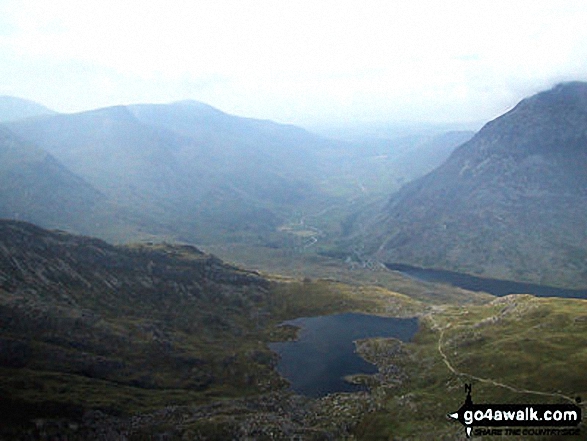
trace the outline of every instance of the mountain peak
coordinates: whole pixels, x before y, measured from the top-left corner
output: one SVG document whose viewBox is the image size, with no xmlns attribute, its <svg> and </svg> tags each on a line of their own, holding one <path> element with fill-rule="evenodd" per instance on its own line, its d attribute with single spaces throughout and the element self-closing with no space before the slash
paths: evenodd
<svg viewBox="0 0 587 441">
<path fill-rule="evenodd" d="M 587 283 L 587 260 L 575 256 L 587 256 L 587 235 L 583 227 L 587 212 L 587 83 L 574 82 L 560 84 L 551 89 L 526 98 L 510 111 L 487 124 L 470 140 L 455 150 L 445 163 L 426 176 L 403 187 L 390 201 L 368 229 L 364 240 L 380 260 L 467 272 L 484 276 L 558 285 L 582 287 Z"/>
<path fill-rule="evenodd" d="M 196 111 L 199 113 L 214 115 L 226 115 L 226 113 L 208 104 L 199 101 L 193 100 L 183 100 L 170 103 L 169 106 L 187 108 L 192 111 Z"/>
<path fill-rule="evenodd" d="M 581 151 L 587 151 L 587 82 L 573 82 L 561 83 L 549 90 L 538 93 L 523 100 L 510 111 L 485 125 L 474 138 L 480 141 L 477 147 L 487 152 L 518 155 L 547 154 L 554 154 L 564 152 L 571 154 Z"/>
<path fill-rule="evenodd" d="M 587 82 L 572 81 L 572 82 L 559 83 L 549 90 L 540 92 L 524 100 L 518 105 L 524 108 L 532 106 L 539 106 L 548 108 L 549 111 L 560 110 L 580 110 L 587 113 Z"/>
</svg>

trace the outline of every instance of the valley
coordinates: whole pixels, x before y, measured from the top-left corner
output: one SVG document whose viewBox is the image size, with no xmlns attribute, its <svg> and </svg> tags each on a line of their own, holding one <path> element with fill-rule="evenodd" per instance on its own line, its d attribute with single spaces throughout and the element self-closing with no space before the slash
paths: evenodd
<svg viewBox="0 0 587 441">
<path fill-rule="evenodd" d="M 373 439 L 403 436 L 418 439 L 440 436 L 457 437 L 462 427 L 444 419 L 446 412 L 461 405 L 463 384 L 473 382 L 476 400 L 488 402 L 558 402 L 586 394 L 584 351 L 576 351 L 587 343 L 584 300 L 511 295 L 500 298 L 441 285 L 412 281 L 382 269 L 389 278 L 378 281 L 398 287 L 396 291 L 367 283 L 359 268 L 353 282 L 266 275 L 236 268 L 188 246 L 168 245 L 112 246 L 98 240 L 42 230 L 28 224 L 3 221 L 0 267 L 3 364 L 0 385 L 4 398 L 2 435 L 7 439 L 36 439 L 57 434 L 73 439 L 161 436 L 173 438 L 220 439 L 236 436 L 270 439 L 298 436 L 304 439 L 342 438 Z M 277 355 L 269 350 L 269 343 L 295 338 L 295 328 L 279 326 L 286 319 L 356 311 L 390 317 L 418 317 L 419 328 L 414 340 L 405 343 L 393 338 L 360 339 L 355 342 L 358 353 L 378 368 L 374 375 L 355 375 L 351 380 L 368 386 L 368 392 L 336 393 L 314 399 L 293 393 L 276 371 Z"/>
<path fill-rule="evenodd" d="M 577 403 L 584 411 L 587 398 L 587 312 L 585 296 L 587 285 L 587 83 L 571 82 L 531 96 L 475 133 L 456 127 L 443 131 L 407 131 L 400 136 L 325 137 L 294 126 L 232 115 L 196 101 L 109 107 L 65 115 L 17 98 L 0 101 L 0 440 L 272 439 L 459 440 L 465 437 L 462 426 L 445 416 L 463 403 L 465 384 L 472 384 L 476 403 Z M 322 323 L 341 317 L 332 338 L 309 356 L 317 359 L 348 331 L 359 365 L 370 364 L 361 372 L 342 372 L 349 390 L 333 389 L 323 394 L 301 393 L 281 372 L 279 349 L 302 335 L 295 323 L 320 323 L 312 332 L 327 334 Z M 353 333 L 367 325 L 352 321 L 364 315 L 417 322 L 417 331 L 410 337 Z M 317 366 L 318 384 L 336 369 Z M 453 287 L 455 277 L 475 282 Z M 481 282 L 509 289 L 496 291 Z"/>
</svg>

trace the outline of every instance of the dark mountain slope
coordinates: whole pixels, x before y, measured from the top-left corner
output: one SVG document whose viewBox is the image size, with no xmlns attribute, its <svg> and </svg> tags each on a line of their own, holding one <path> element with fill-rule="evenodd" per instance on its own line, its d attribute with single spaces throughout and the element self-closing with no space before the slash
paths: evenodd
<svg viewBox="0 0 587 441">
<path fill-rule="evenodd" d="M 0 96 L 0 122 L 14 121 L 17 120 L 32 117 L 55 114 L 55 112 L 42 105 L 32 101 L 20 98 L 8 96 Z"/>
<path fill-rule="evenodd" d="M 262 345 L 242 346 L 241 336 L 255 331 L 255 322 L 248 316 L 267 299 L 269 283 L 257 274 L 226 265 L 218 259 L 187 246 L 156 246 L 116 247 L 97 239 L 44 230 L 33 225 L 14 221 L 0 221 L 0 393 L 3 398 L 2 422 L 11 403 L 29 420 L 36 412 L 42 414 L 78 412 L 79 407 L 102 408 L 112 412 L 132 408 L 147 408 L 156 401 L 160 405 L 205 399 L 208 393 L 243 394 L 258 382 L 279 381 L 271 366 L 271 357 Z M 252 359 L 256 349 L 264 351 L 257 361 Z M 183 394 L 178 394 L 172 389 L 181 389 Z"/>
<path fill-rule="evenodd" d="M 587 83 L 566 83 L 524 100 L 508 113 L 486 125 L 474 138 L 457 149 L 443 165 L 424 177 L 407 185 L 394 195 L 381 213 L 365 229 L 367 246 L 380 260 L 442 268 L 502 278 L 579 287 L 587 286 Z"/>
<path fill-rule="evenodd" d="M 61 231 L 48 231 L 28 223 L 0 220 L 0 429 L 1 439 L 65 439 L 74 440 L 133 439 L 218 439 L 265 438 L 344 439 L 363 413 L 371 408 L 364 393 L 350 398 L 349 412 L 340 413 L 340 400 L 317 401 L 291 394 L 274 368 L 278 356 L 267 348 L 267 342 L 295 337 L 295 329 L 277 324 L 296 317 L 351 311 L 379 312 L 420 310 L 420 304 L 404 296 L 376 288 L 361 290 L 335 282 L 285 279 L 281 277 L 272 280 L 227 264 L 213 256 L 186 245 L 150 245 L 112 246 L 98 239 L 71 235 Z"/>
</svg>

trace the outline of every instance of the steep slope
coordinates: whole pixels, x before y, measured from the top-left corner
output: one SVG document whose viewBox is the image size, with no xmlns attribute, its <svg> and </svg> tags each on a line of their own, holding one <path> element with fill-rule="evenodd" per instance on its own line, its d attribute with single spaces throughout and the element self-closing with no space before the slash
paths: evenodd
<svg viewBox="0 0 587 441">
<path fill-rule="evenodd" d="M 297 317 L 351 311 L 412 314 L 422 309 L 421 303 L 377 287 L 346 286 L 337 282 L 264 278 L 259 274 L 234 267 L 189 245 L 156 245 L 113 246 L 94 238 L 70 235 L 61 231 L 48 231 L 28 223 L 0 220 L 0 437 L 4 439 L 66 439 L 72 440 L 127 439 L 266 439 L 300 437 L 304 439 L 344 439 L 370 405 L 366 393 L 314 400 L 293 395 L 274 368 L 277 356 L 267 348 L 268 342 L 295 337 L 295 329 L 277 324 Z"/>
<path fill-rule="evenodd" d="M 403 180 L 407 182 L 424 175 L 443 163 L 457 147 L 470 140 L 473 136 L 475 132 L 465 131 L 451 131 L 432 136 L 412 148 L 406 149 L 400 152 L 393 159 L 393 166 L 397 171 L 407 175 Z"/>
<path fill-rule="evenodd" d="M 79 407 L 100 408 L 115 412 L 121 409 L 149 407 L 154 399 L 160 403 L 204 399 L 211 390 L 229 395 L 246 392 L 256 381 L 252 377 L 271 374 L 271 357 L 264 354 L 259 365 L 249 356 L 245 362 L 241 352 L 255 347 L 238 347 L 239 336 L 255 331 L 255 324 L 248 315 L 267 298 L 269 283 L 258 275 L 224 264 L 218 259 L 187 246 L 116 247 L 97 239 L 44 230 L 28 223 L 0 220 L 0 390 L 3 397 L 3 421 L 10 420 L 6 412 L 21 414 L 29 419 L 35 414 L 78 414 Z M 183 389 L 184 399 L 179 396 L 169 389 Z"/>
<path fill-rule="evenodd" d="M 565 83 L 524 100 L 509 112 L 484 126 L 471 140 L 457 149 L 444 164 L 426 176 L 403 187 L 375 217 L 374 221 L 364 223 L 364 244 L 381 261 L 403 263 L 461 271 L 493 277 L 577 287 L 587 287 L 587 83 Z"/>
<path fill-rule="evenodd" d="M 164 105 L 156 105 L 146 104 L 129 106 L 128 109 L 143 123 L 167 129 L 192 139 L 199 145 L 206 146 L 206 154 L 228 161 L 243 160 L 242 155 L 246 153 L 254 161 L 265 160 L 260 166 L 272 163 L 274 167 L 280 160 L 282 165 L 287 163 L 289 167 L 280 171 L 287 175 L 291 173 L 314 176 L 310 171 L 317 166 L 316 161 L 308 161 L 318 152 L 328 147 L 332 146 L 332 142 L 292 125 L 280 124 L 267 120 L 261 120 L 230 115 L 205 104 L 194 101 L 182 101 Z"/>
<path fill-rule="evenodd" d="M 55 114 L 54 111 L 44 106 L 33 101 L 15 97 L 7 96 L 0 96 L 0 122 L 7 122 L 32 117 Z"/>
<path fill-rule="evenodd" d="M 314 135 L 298 127 L 275 123 L 271 121 L 239 117 L 227 114 L 205 104 L 194 101 L 183 101 L 165 105 L 152 105 L 148 104 L 129 106 L 129 110 L 143 123 L 165 129 L 184 137 L 184 143 L 177 153 L 182 163 L 194 171 L 209 175 L 212 168 L 217 176 L 212 177 L 216 187 L 229 184 L 238 187 L 241 192 L 254 200 L 280 205 L 285 205 L 313 198 L 318 190 L 318 182 L 323 176 L 323 168 L 318 159 L 321 151 L 333 147 L 334 143 Z"/>
<path fill-rule="evenodd" d="M 124 107 L 112 107 L 70 115 L 59 115 L 14 123 L 9 126 L 22 137 L 31 141 L 45 149 L 71 170 L 85 179 L 110 197 L 121 203 L 140 203 L 147 194 L 157 203 L 165 196 L 172 196 L 181 182 L 178 166 L 173 157 L 175 138 L 171 135 L 140 124 Z"/>
<path fill-rule="evenodd" d="M 86 232 L 98 222 L 99 211 L 104 208 L 105 197 L 85 181 L 71 172 L 50 154 L 20 139 L 4 127 L 0 125 L 0 217 L 20 219 L 39 223 L 45 226 L 68 228 L 74 231 Z"/>
<path fill-rule="evenodd" d="M 316 209 L 332 199 L 323 189 L 322 181 L 327 178 L 324 165 L 319 156 L 320 152 L 330 148 L 336 149 L 337 144 L 314 135 L 298 127 L 260 120 L 229 115 L 205 104 L 194 101 L 182 101 L 170 104 L 160 105 L 145 104 L 129 106 L 129 111 L 145 124 L 172 132 L 182 138 L 176 153 L 188 176 L 197 176 L 202 190 L 195 212 L 202 221 L 202 226 L 215 225 L 222 226 L 226 235 L 239 231 L 265 234 L 272 231 L 296 212 Z"/>
</svg>

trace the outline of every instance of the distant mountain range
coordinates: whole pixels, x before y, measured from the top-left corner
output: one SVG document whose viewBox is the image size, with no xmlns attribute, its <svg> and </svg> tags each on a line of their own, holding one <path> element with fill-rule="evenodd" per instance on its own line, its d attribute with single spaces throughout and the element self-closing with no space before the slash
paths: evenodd
<svg viewBox="0 0 587 441">
<path fill-rule="evenodd" d="M 491 277 L 578 287 L 587 287 L 587 83 L 573 82 L 559 85 L 552 89 L 527 98 L 506 114 L 487 124 L 470 140 L 455 150 L 446 162 L 427 175 L 408 184 L 391 197 L 383 210 L 366 214 L 356 226 L 357 235 L 368 251 L 382 261 L 461 271 Z"/>
<path fill-rule="evenodd" d="M 272 231 L 287 218 L 292 207 L 312 206 L 326 198 L 318 186 L 319 167 L 313 152 L 329 142 L 300 129 L 268 122 L 233 117 L 202 104 L 185 102 L 167 105 L 145 105 L 109 108 L 69 115 L 62 115 L 23 120 L 9 124 L 9 129 L 26 141 L 40 147 L 55 157 L 68 169 L 86 181 L 115 204 L 126 208 L 140 218 L 154 219 L 168 228 L 171 234 L 193 240 L 204 240 L 216 234 L 226 234 L 236 230 L 248 230 L 259 233 Z"/>
<path fill-rule="evenodd" d="M 12 112 L 0 140 L 0 154 L 12 155 L 11 166 L 0 171 L 0 182 L 4 182 L 0 196 L 0 216 L 30 221 L 46 227 L 55 227 L 121 242 L 154 236 L 195 242 L 270 241 L 280 225 L 298 220 L 303 214 L 319 212 L 328 206 L 344 206 L 357 197 L 375 197 L 395 189 L 399 184 L 431 169 L 459 144 L 459 134 L 448 143 L 429 136 L 380 141 L 376 144 L 354 144 L 326 139 L 294 126 L 229 115 L 205 104 L 193 101 L 183 101 L 164 105 L 146 104 L 111 107 L 73 114 L 57 114 L 46 111 L 39 105 L 36 117 L 16 118 L 23 112 Z M 30 149 L 37 151 L 32 171 Z M 435 152 L 428 159 L 425 151 Z"/>
</svg>

